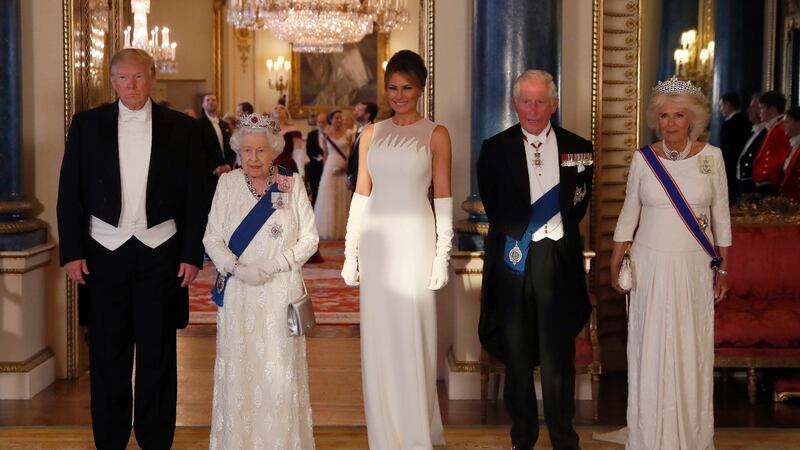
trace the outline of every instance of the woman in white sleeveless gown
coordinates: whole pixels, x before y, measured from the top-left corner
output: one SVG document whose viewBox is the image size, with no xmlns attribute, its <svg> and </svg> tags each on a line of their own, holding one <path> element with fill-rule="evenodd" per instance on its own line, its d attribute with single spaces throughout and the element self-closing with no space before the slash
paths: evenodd
<svg viewBox="0 0 800 450">
<path fill-rule="evenodd" d="M 329 128 L 326 133 L 320 135 L 320 144 L 324 154 L 324 164 L 318 191 L 318 198 L 315 202 L 314 212 L 320 239 L 327 240 L 342 240 L 345 236 L 346 226 L 351 198 L 351 192 L 346 183 L 346 177 L 347 163 L 352 143 L 352 134 L 344 128 L 342 110 L 335 109 L 328 114 Z"/>
<path fill-rule="evenodd" d="M 651 146 L 691 207 L 709 240 L 724 260 L 716 275 L 710 267 L 711 257 L 706 253 L 681 219 L 659 181 L 639 151 L 634 153 L 627 184 L 625 201 L 616 226 L 611 264 L 611 282 L 618 292 L 624 292 L 618 281 L 625 248 L 632 242 L 630 259 L 633 271 L 628 332 L 628 392 L 627 429 L 596 437 L 625 444 L 627 450 L 713 450 L 714 417 L 713 404 L 714 328 L 714 302 L 723 300 L 727 291 L 726 259 L 731 242 L 731 228 L 725 167 L 720 149 L 697 141 L 698 136 L 705 130 L 709 117 L 706 99 L 699 90 L 684 82 L 673 79 L 654 88 L 648 109 L 648 123 L 664 140 Z"/>
<path fill-rule="evenodd" d="M 361 338 L 363 386 L 369 445 L 372 450 L 430 449 L 434 445 L 444 445 L 443 430 L 437 396 L 436 382 L 437 344 L 435 291 L 446 283 L 452 236 L 452 203 L 450 183 L 450 141 L 447 129 L 419 116 L 416 108 L 427 74 L 420 56 L 407 50 L 394 55 L 387 66 L 386 77 L 387 98 L 395 113 L 394 117 L 366 128 L 361 137 L 359 151 L 359 175 L 348 222 L 344 264 L 342 275 L 348 285 L 356 285 L 360 275 L 361 297 Z M 435 217 L 427 194 L 433 181 Z"/>
</svg>

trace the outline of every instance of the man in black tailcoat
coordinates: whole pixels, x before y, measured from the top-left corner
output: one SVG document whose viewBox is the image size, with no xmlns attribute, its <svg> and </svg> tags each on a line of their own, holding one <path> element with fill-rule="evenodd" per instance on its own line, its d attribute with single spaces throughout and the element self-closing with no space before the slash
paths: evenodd
<svg viewBox="0 0 800 450">
<path fill-rule="evenodd" d="M 202 238 L 206 223 L 205 194 L 196 160 L 200 145 L 196 122 L 186 115 L 154 104 L 149 95 L 155 83 L 155 65 L 151 56 L 140 49 L 126 48 L 115 54 L 110 63 L 110 79 L 119 101 L 74 115 L 70 128 L 60 174 L 57 212 L 61 263 L 72 280 L 86 286 L 88 292 L 91 401 L 92 426 L 97 449 L 124 449 L 131 435 L 131 422 L 141 449 L 169 449 L 175 433 L 177 388 L 176 329 L 188 325 L 188 285 L 195 279 L 203 260 Z M 134 354 L 136 371 L 133 387 Z"/>
<path fill-rule="evenodd" d="M 202 168 L 206 185 L 205 189 L 207 193 L 206 204 L 207 210 L 210 209 L 211 204 L 219 176 L 231 170 L 235 166 L 236 156 L 230 146 L 231 131 L 225 121 L 219 119 L 218 114 L 219 104 L 215 93 L 206 93 L 202 100 L 202 112 L 198 120 L 199 128 L 202 144 Z"/>
<path fill-rule="evenodd" d="M 730 201 L 733 201 L 739 197 L 736 173 L 738 158 L 750 136 L 752 125 L 745 113 L 740 110 L 740 103 L 738 94 L 734 92 L 727 92 L 719 99 L 719 111 L 724 119 L 720 129 L 720 147 L 722 151 L 724 160 Z"/>
<path fill-rule="evenodd" d="M 479 191 L 491 226 L 486 241 L 479 335 L 483 348 L 506 364 L 504 401 L 512 420 L 511 437 L 515 449 L 532 449 L 538 439 L 539 425 L 533 374 L 535 366 L 540 366 L 545 419 L 554 449 L 578 449 L 579 439 L 573 427 L 575 382 L 575 338 L 586 322 L 591 311 L 583 267 L 582 244 L 578 226 L 586 212 L 592 188 L 593 152 L 589 141 L 550 123 L 550 118 L 558 106 L 557 90 L 551 75 L 544 71 L 528 70 L 516 79 L 512 101 L 521 122 L 484 141 L 477 164 Z"/>
</svg>

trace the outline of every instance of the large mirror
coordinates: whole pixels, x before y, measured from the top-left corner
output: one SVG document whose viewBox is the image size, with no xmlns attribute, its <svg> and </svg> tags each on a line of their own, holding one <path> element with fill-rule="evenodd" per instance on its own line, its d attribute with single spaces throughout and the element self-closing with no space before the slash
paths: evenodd
<svg viewBox="0 0 800 450">
<path fill-rule="evenodd" d="M 297 126 L 304 132 L 309 129 L 305 116 L 334 107 L 351 108 L 358 101 L 370 100 L 382 104 L 383 65 L 393 52 L 405 48 L 418 51 L 426 61 L 430 74 L 422 104 L 423 114 L 433 119 L 433 0 L 408 1 L 409 21 L 401 28 L 387 34 L 374 33 L 358 44 L 347 46 L 342 54 L 315 55 L 292 52 L 291 45 L 262 30 L 255 31 L 234 28 L 226 20 L 227 0 L 152 0 L 145 2 L 126 0 L 99 0 L 79 1 L 65 0 L 63 6 L 65 21 L 65 124 L 67 129 L 73 114 L 114 100 L 108 77 L 108 64 L 111 55 L 126 44 L 127 27 L 133 24 L 134 5 L 149 3 L 146 28 L 162 42 L 174 43 L 174 65 L 167 56 L 165 65 L 160 64 L 153 98 L 175 110 L 200 114 L 202 95 L 208 92 L 216 93 L 220 101 L 220 117 L 234 112 L 238 103 L 246 101 L 253 104 L 257 112 L 268 113 L 281 101 L 287 104 Z M 88 351 L 81 319 L 81 290 L 75 283 L 67 281 L 67 376 L 74 379 L 83 375 L 88 367 Z M 192 311 L 188 333 L 192 332 L 193 325 L 211 325 L 215 319 L 214 309 Z M 197 285 L 196 292 L 207 291 L 209 286 Z M 287 64 L 277 68 L 279 57 Z"/>
</svg>

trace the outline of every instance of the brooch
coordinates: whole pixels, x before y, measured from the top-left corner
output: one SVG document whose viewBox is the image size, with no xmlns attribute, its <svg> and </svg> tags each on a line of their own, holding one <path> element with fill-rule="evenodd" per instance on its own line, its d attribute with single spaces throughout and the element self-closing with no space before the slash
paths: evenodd
<svg viewBox="0 0 800 450">
<path fill-rule="evenodd" d="M 288 203 L 288 194 L 283 192 L 272 192 L 271 195 L 271 200 L 273 209 L 282 209 L 286 207 Z"/>
<path fill-rule="evenodd" d="M 708 226 L 709 222 L 709 218 L 708 217 L 705 213 L 701 213 L 696 219 L 697 219 L 700 226 L 701 230 L 705 231 Z"/>
<path fill-rule="evenodd" d="M 573 205 L 576 205 L 582 201 L 586 196 L 587 192 L 587 188 L 585 183 L 584 182 L 583 186 L 576 188 L 575 194 L 573 200 Z"/>
<path fill-rule="evenodd" d="M 511 263 L 516 266 L 522 259 L 522 253 L 520 248 L 518 244 L 518 242 L 516 242 L 514 247 L 510 250 L 508 255 Z"/>
<path fill-rule="evenodd" d="M 698 157 L 698 168 L 700 173 L 706 175 L 713 173 L 714 160 L 713 155 L 704 155 Z"/>
<path fill-rule="evenodd" d="M 560 154 L 561 164 L 562 167 L 577 167 L 577 170 L 579 173 L 585 170 L 585 166 L 589 166 L 593 164 L 593 157 L 592 153 L 563 153 L 565 154 Z"/>
<path fill-rule="evenodd" d="M 268 231 L 269 232 L 269 236 L 273 239 L 279 239 L 283 234 L 283 228 L 281 224 L 271 224 Z"/>
<path fill-rule="evenodd" d="M 278 190 L 281 192 L 291 192 L 293 185 L 294 178 L 291 176 L 278 175 L 276 182 L 278 186 Z"/>
</svg>

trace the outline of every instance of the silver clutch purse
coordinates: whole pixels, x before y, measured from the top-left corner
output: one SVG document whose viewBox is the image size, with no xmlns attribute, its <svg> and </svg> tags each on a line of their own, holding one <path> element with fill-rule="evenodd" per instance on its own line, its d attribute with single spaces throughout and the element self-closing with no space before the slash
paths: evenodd
<svg viewBox="0 0 800 450">
<path fill-rule="evenodd" d="M 633 288 L 633 270 L 629 255 L 628 257 L 626 254 L 623 259 L 619 274 L 618 283 L 620 287 L 624 290 L 629 291 Z"/>
<path fill-rule="evenodd" d="M 303 279 L 303 292 L 301 296 L 288 304 L 287 311 L 288 336 L 302 336 L 307 334 L 316 324 L 312 301 Z"/>
</svg>

